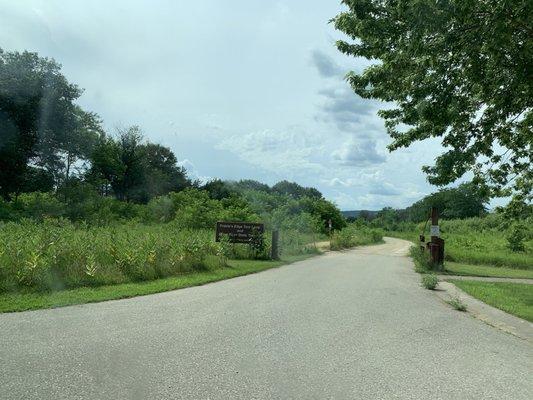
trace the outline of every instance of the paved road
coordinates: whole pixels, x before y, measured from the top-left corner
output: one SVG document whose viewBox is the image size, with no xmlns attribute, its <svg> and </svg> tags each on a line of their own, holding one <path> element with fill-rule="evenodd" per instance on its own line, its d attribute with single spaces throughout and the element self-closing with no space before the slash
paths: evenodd
<svg viewBox="0 0 533 400">
<path fill-rule="evenodd" d="M 402 256 L 408 243 L 389 238 L 386 244 L 342 253 L 331 253 L 274 270 L 204 286 L 132 299 L 58 309 L 0 315 L 0 399 L 403 399 L 533 399 L 533 346 L 448 307 L 432 293 L 421 288 L 408 258 Z"/>
</svg>

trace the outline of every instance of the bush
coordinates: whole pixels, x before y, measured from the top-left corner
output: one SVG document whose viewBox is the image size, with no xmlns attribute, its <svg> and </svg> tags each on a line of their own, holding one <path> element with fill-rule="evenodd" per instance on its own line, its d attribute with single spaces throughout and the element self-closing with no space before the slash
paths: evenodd
<svg viewBox="0 0 533 400">
<path fill-rule="evenodd" d="M 34 193 L 21 193 L 16 200 L 11 204 L 14 211 L 18 212 L 23 216 L 29 218 L 33 218 L 37 220 L 41 220 L 47 217 L 59 217 L 63 215 L 65 211 L 65 204 L 60 201 L 51 193 L 32 192 Z"/>
<path fill-rule="evenodd" d="M 339 231 L 334 231 L 330 240 L 330 246 L 331 250 L 338 250 L 350 248 L 361 245 L 366 245 L 376 243 L 382 241 L 382 234 L 380 230 L 372 229 L 354 224 L 349 224 L 347 227 Z"/>
<path fill-rule="evenodd" d="M 527 229 L 524 225 L 517 223 L 512 226 L 509 233 L 507 237 L 508 246 L 511 251 L 516 252 L 525 252 L 525 247 L 524 242 L 527 238 Z"/>
<path fill-rule="evenodd" d="M 423 287 L 424 287 L 429 290 L 434 290 L 436 287 L 438 283 L 438 279 L 437 275 L 433 274 L 422 274 L 422 276 L 421 280 Z"/>
<path fill-rule="evenodd" d="M 415 265 L 415 271 L 419 273 L 426 273 L 432 270 L 432 267 L 429 255 L 426 251 L 422 249 L 418 246 L 412 246 L 410 249 L 410 254 L 412 258 Z"/>
<path fill-rule="evenodd" d="M 451 299 L 446 302 L 454 308 L 454 309 L 459 311 L 464 312 L 467 310 L 467 306 L 461 301 L 459 297 L 455 297 Z"/>
</svg>

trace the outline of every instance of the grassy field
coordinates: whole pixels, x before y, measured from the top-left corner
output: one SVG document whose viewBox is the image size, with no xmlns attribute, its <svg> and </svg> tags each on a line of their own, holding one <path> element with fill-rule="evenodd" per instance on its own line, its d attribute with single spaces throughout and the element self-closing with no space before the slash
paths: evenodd
<svg viewBox="0 0 533 400">
<path fill-rule="evenodd" d="M 533 278 L 533 240 L 527 237 L 524 243 L 524 251 L 511 251 L 507 237 L 509 233 L 507 229 L 502 226 L 502 221 L 493 216 L 484 218 L 473 218 L 465 220 L 459 220 L 441 221 L 441 235 L 445 242 L 445 273 L 470 276 L 522 278 Z M 422 228 L 411 224 L 404 227 L 408 228 L 401 231 L 386 231 L 385 235 L 409 240 L 416 244 L 419 244 L 419 235 Z"/>
<path fill-rule="evenodd" d="M 445 274 L 468 276 L 491 277 L 520 278 L 533 279 L 533 270 L 516 269 L 501 267 L 496 267 L 481 265 L 473 265 L 451 262 L 445 262 Z"/>
<path fill-rule="evenodd" d="M 120 223 L 107 226 L 90 226 L 83 224 L 74 224 L 65 220 L 50 220 L 43 223 L 28 221 L 0 224 L 0 293 L 35 292 L 46 292 L 85 287 L 94 287 L 142 282 L 197 272 L 209 272 L 225 267 L 228 259 L 269 259 L 270 238 L 267 234 L 260 248 L 242 244 L 233 245 L 227 242 L 214 242 L 214 231 L 205 229 L 181 229 L 173 224 L 143 224 L 134 222 Z M 283 256 L 317 252 L 314 248 L 307 245 L 311 239 L 304 234 L 297 232 L 283 231 L 280 235 L 280 249 Z"/>
<path fill-rule="evenodd" d="M 494 266 L 520 269 L 533 270 L 533 254 L 529 242 L 526 252 L 513 252 L 507 246 L 507 242 L 504 236 L 498 232 L 478 232 L 480 233 L 462 234 L 455 234 L 449 233 L 442 235 L 446 242 L 446 252 L 445 259 L 448 261 L 460 262 L 470 264 Z"/>
<path fill-rule="evenodd" d="M 504 236 L 495 232 L 479 233 L 480 234 L 450 233 L 442 234 L 442 237 L 445 241 L 445 261 L 474 265 L 502 267 L 513 269 L 533 270 L 533 253 L 529 242 L 526 252 L 513 252 L 507 248 L 506 240 Z M 405 239 L 417 244 L 419 243 L 419 233 L 415 232 L 395 232 L 387 231 L 383 235 Z"/>
<path fill-rule="evenodd" d="M 227 267 L 209 271 L 192 273 L 144 282 L 128 283 L 95 287 L 87 287 L 44 293 L 13 293 L 0 295 L 0 312 L 10 312 L 60 307 L 71 305 L 106 301 L 151 294 L 188 287 L 195 286 L 258 272 L 301 260 L 311 257 L 314 254 L 301 254 L 303 255 L 288 256 L 279 261 L 249 260 L 230 260 Z"/>
<path fill-rule="evenodd" d="M 103 226 L 92 226 L 72 223 L 66 220 L 51 219 L 40 222 L 27 220 L 17 223 L 4 223 L 0 227 L 0 312 L 17 311 L 54 307 L 130 297 L 193 286 L 260 271 L 320 253 L 314 244 L 318 235 L 286 230 L 280 232 L 280 249 L 282 261 L 269 261 L 270 237 L 266 234 L 262 245 L 253 247 L 245 244 L 232 244 L 227 241 L 215 242 L 213 230 L 203 229 L 181 229 L 172 223 L 162 224 L 145 224 L 134 221 Z M 381 235 L 375 230 L 349 228 L 338 236 L 348 241 L 350 246 L 365 244 L 381 240 Z"/>
<path fill-rule="evenodd" d="M 533 286 L 528 284 L 492 282 L 469 281 L 451 280 L 452 283 L 472 296 L 486 303 L 502 310 L 506 312 L 527 320 L 533 323 Z"/>
</svg>

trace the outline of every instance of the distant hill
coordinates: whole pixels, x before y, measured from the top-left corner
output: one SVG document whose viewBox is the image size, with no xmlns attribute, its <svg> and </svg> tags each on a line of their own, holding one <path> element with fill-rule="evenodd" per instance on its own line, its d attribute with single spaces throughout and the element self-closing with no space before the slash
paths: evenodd
<svg viewBox="0 0 533 400">
<path fill-rule="evenodd" d="M 342 215 L 346 218 L 355 218 L 359 217 L 361 213 L 366 214 L 369 218 L 374 218 L 379 211 L 363 210 L 353 210 L 349 211 L 341 211 Z"/>
</svg>

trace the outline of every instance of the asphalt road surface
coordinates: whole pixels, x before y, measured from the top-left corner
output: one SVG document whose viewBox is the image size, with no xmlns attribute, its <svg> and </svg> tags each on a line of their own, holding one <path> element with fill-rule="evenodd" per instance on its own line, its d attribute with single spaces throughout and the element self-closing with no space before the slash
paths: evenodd
<svg viewBox="0 0 533 400">
<path fill-rule="evenodd" d="M 456 312 L 429 291 L 420 288 L 418 275 L 413 272 L 411 261 L 404 255 L 409 243 L 396 239 L 388 239 L 386 244 L 339 253 L 331 253 L 269 271 L 203 286 L 131 299 L 57 309 L 0 315 L 0 399 L 386 399 L 533 399 L 533 345 L 489 326 L 465 313 Z"/>
</svg>

